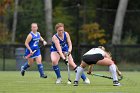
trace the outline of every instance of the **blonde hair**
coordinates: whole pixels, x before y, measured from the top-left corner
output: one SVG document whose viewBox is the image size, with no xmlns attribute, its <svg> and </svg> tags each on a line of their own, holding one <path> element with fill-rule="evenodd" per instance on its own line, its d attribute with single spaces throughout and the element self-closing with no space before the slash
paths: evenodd
<svg viewBox="0 0 140 93">
<path fill-rule="evenodd" d="M 57 23 L 55 26 L 55 30 L 56 30 L 60 27 L 64 27 L 64 24 L 62 23 Z"/>
<path fill-rule="evenodd" d="M 38 25 L 37 23 L 36 23 L 32 23 L 31 26 L 32 28 L 32 25 L 35 25 L 33 24 Z"/>
<path fill-rule="evenodd" d="M 112 53 L 110 51 L 106 51 L 105 47 L 101 46 L 98 46 L 98 48 L 102 49 L 104 51 L 109 55 L 110 59 L 112 59 Z"/>
<path fill-rule="evenodd" d="M 105 51 L 105 47 L 101 46 L 99 46 L 97 47 Z"/>
</svg>

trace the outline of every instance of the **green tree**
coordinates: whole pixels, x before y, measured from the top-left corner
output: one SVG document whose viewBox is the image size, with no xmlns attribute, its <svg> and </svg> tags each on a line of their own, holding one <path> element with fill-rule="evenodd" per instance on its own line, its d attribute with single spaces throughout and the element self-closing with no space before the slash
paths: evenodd
<svg viewBox="0 0 140 93">
<path fill-rule="evenodd" d="M 0 3 L 0 43 L 9 43 L 10 41 L 9 42 L 11 33 L 10 30 L 9 26 L 8 28 L 9 20 L 9 16 L 11 12 L 9 11 L 12 11 L 13 7 L 13 0 L 1 0 Z"/>
<path fill-rule="evenodd" d="M 136 37 L 132 36 L 132 32 L 127 32 L 127 33 L 121 43 L 121 44 L 126 45 L 133 45 L 137 44 L 137 40 L 138 41 L 136 36 L 134 36 Z"/>
<path fill-rule="evenodd" d="M 55 27 L 56 23 L 62 22 L 63 24 L 64 22 L 65 27 L 65 31 L 69 32 L 69 33 L 71 36 L 72 41 L 74 41 L 75 36 L 74 32 L 75 34 L 75 28 L 74 23 L 75 25 L 75 19 L 72 14 L 68 14 L 71 13 L 67 11 L 70 9 L 64 8 L 61 4 L 56 7 L 54 7 L 53 12 L 53 24 Z M 54 28 L 54 33 L 56 33 L 55 29 Z"/>
<path fill-rule="evenodd" d="M 44 1 L 40 0 L 21 0 L 19 3 L 19 7 L 20 9 L 18 15 L 18 22 L 16 36 L 16 41 L 20 43 L 23 43 L 25 41 L 27 34 L 31 31 L 30 27 L 31 23 L 35 22 L 38 23 L 39 28 L 39 32 L 41 32 L 41 34 L 44 38 L 46 36 L 45 27 L 44 8 Z"/>
<path fill-rule="evenodd" d="M 0 32 L 0 44 L 2 44 L 9 43 L 10 39 L 10 35 L 9 30 L 5 24 L 1 23 L 0 24 L 0 29 L 1 27 Z"/>
<path fill-rule="evenodd" d="M 87 44 L 88 43 L 93 44 L 106 44 L 107 40 L 105 38 L 105 30 L 101 28 L 99 24 L 97 23 L 90 23 L 92 24 L 87 24 L 83 25 L 82 29 L 83 28 L 82 32 L 83 30 L 86 35 L 88 40 Z"/>
</svg>

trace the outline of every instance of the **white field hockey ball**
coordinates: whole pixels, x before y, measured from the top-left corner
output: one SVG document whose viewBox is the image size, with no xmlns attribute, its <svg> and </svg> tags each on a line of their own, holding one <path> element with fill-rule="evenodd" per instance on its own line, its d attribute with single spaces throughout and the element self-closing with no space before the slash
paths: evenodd
<svg viewBox="0 0 140 93">
<path fill-rule="evenodd" d="M 68 80 L 67 84 L 71 84 L 70 80 L 69 82 Z"/>
</svg>

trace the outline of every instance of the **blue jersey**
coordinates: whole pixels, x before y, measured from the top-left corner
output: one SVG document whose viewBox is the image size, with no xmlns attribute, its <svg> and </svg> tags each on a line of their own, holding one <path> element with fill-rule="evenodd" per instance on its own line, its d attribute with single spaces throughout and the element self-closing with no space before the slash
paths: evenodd
<svg viewBox="0 0 140 93">
<path fill-rule="evenodd" d="M 28 33 L 32 35 L 32 38 L 30 42 L 29 41 L 29 45 L 32 51 L 37 50 L 30 58 L 34 58 L 40 55 L 41 54 L 40 51 L 38 44 L 39 46 L 40 34 L 38 31 L 35 35 L 33 32 Z M 29 53 L 30 54 L 29 48 L 28 50 L 26 47 L 25 55 L 26 57 Z"/>
<path fill-rule="evenodd" d="M 68 47 L 69 49 L 67 42 L 66 32 L 64 32 L 64 36 L 63 40 L 59 38 L 61 37 L 57 36 L 59 35 L 57 34 L 54 35 L 58 38 L 62 51 L 63 52 L 68 52 Z M 53 41 L 51 47 L 50 51 L 52 52 L 57 51 L 57 49 Z"/>
</svg>

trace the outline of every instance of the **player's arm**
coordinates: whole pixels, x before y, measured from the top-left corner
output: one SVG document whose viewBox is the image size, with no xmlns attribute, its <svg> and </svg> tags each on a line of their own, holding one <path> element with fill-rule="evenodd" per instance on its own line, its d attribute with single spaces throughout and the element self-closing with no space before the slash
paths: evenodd
<svg viewBox="0 0 140 93">
<path fill-rule="evenodd" d="M 112 55 L 111 52 L 107 52 L 108 55 L 110 59 L 112 59 Z"/>
<path fill-rule="evenodd" d="M 95 65 L 92 64 L 90 65 L 89 66 L 87 73 L 87 74 L 91 74 L 92 70 L 93 70 L 93 66 Z"/>
<path fill-rule="evenodd" d="M 61 58 L 64 60 L 65 58 L 64 53 L 63 55 L 62 50 L 58 39 L 55 35 L 54 37 L 53 35 L 52 40 L 54 43 Z"/>
<path fill-rule="evenodd" d="M 41 41 L 42 41 L 44 46 L 48 44 L 47 43 L 43 38 L 41 35 L 40 40 Z"/>
<path fill-rule="evenodd" d="M 111 55 L 107 52 L 106 51 L 104 57 L 111 59 L 112 59 Z"/>
<path fill-rule="evenodd" d="M 69 48 L 68 52 L 71 53 L 72 49 L 72 43 L 70 37 L 70 36 L 66 31 L 67 41 Z"/>
<path fill-rule="evenodd" d="M 30 40 L 31 42 L 32 36 L 33 35 L 29 34 L 26 39 L 25 41 L 25 45 L 27 48 L 27 50 L 28 48 L 31 54 L 33 53 L 33 52 L 30 47 L 29 44 Z"/>
</svg>

